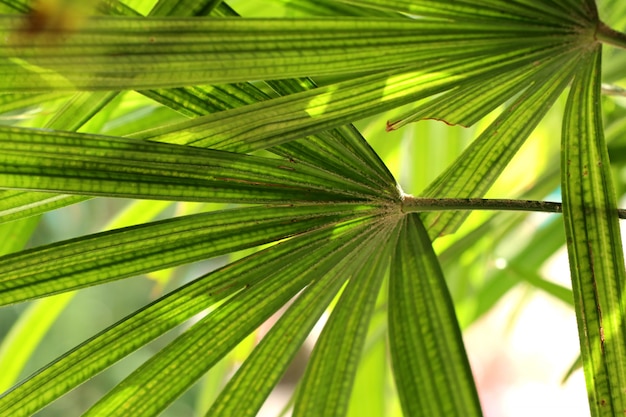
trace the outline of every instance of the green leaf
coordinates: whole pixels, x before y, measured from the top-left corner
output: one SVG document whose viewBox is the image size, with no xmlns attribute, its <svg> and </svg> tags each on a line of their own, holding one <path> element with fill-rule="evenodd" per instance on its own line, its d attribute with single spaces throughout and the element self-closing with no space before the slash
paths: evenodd
<svg viewBox="0 0 626 417">
<path fill-rule="evenodd" d="M 288 142 L 268 149 L 292 161 L 303 161 L 334 172 L 339 172 L 353 180 L 387 188 L 395 188 L 395 181 L 384 164 L 354 127 L 345 126 L 327 131 L 323 131 L 318 134 L 296 142 Z M 218 86 L 208 88 L 176 89 L 142 92 L 148 96 L 176 110 L 192 116 L 201 115 L 264 101 L 270 98 L 267 93 L 249 83 Z M 268 83 L 279 95 L 286 95 L 297 93 L 316 88 L 315 84 L 310 79 L 273 81 Z M 186 144 L 183 133 L 179 131 L 177 135 L 163 135 L 156 137 L 151 132 L 143 132 L 134 136 L 156 140 L 172 141 L 175 143 Z M 273 144 L 264 136 L 259 138 L 257 134 L 253 144 L 246 142 L 246 151 L 267 148 Z M 211 147 L 231 151 L 241 149 L 242 140 L 219 144 L 210 144 Z M 281 143 L 289 138 L 284 133 L 280 135 Z M 176 126 L 184 127 L 187 122 Z M 195 146 L 202 145 L 196 141 Z M 194 126 L 198 121 L 191 122 Z"/>
<path fill-rule="evenodd" d="M 434 59 L 474 56 L 532 46 L 535 50 L 561 44 L 578 36 L 567 28 L 530 22 L 485 25 L 467 21 L 462 23 L 432 22 L 425 19 L 362 18 L 308 19 L 243 19 L 235 18 L 201 19 L 123 17 L 93 16 L 84 27 L 59 40 L 60 32 L 53 30 L 48 33 L 45 27 L 37 34 L 31 34 L 22 16 L 0 16 L 0 38 L 5 40 L 0 46 L 0 89 L 8 92 L 62 89 L 115 90 L 173 87 L 196 84 L 211 84 L 264 79 L 277 79 L 302 76 L 316 76 L 386 70 Z M 386 59 L 379 59 L 382 52 Z"/>
<path fill-rule="evenodd" d="M 575 52 L 558 58 L 551 62 L 534 82 L 471 144 L 455 162 L 419 195 L 425 197 L 482 197 L 495 181 L 570 81 L 572 75 L 579 64 L 579 53 Z M 432 237 L 455 231 L 467 216 L 467 212 L 425 213 L 422 218 Z"/>
<path fill-rule="evenodd" d="M 66 291 L 204 259 L 275 241 L 354 218 L 366 218 L 381 212 L 373 206 L 345 205 L 319 205 L 296 207 L 256 207 L 219 211 L 181 217 L 91 235 L 36 248 L 0 258 L 0 306 L 62 291 Z"/>
<path fill-rule="evenodd" d="M 145 363 L 117 386 L 90 409 L 84 416 L 115 415 L 152 416 L 157 414 L 182 393 L 225 354 L 307 285 L 336 266 L 339 261 L 355 249 L 368 229 L 369 222 L 362 222 L 332 231 L 333 236 L 316 250 L 311 249 L 306 253 L 282 262 L 279 269 L 272 270 L 264 281 L 246 285 L 240 292 L 198 322 L 190 329 Z"/>
<path fill-rule="evenodd" d="M 337 1 L 297 0 L 278 0 L 286 10 L 285 14 L 291 16 L 293 12 L 297 15 L 312 16 L 364 16 L 373 17 L 388 16 L 392 17 L 396 13 L 389 13 L 378 10 L 373 10 L 366 8 L 358 7 L 348 4 L 343 4 Z"/>
<path fill-rule="evenodd" d="M 278 154 L 292 158 L 300 159 L 331 171 L 347 173 L 351 170 L 354 175 L 353 179 L 361 178 L 361 182 L 368 180 L 379 187 L 388 188 L 396 188 L 396 182 L 389 170 L 356 128 L 350 124 L 327 131 L 324 131 L 316 135 L 303 140 L 285 143 L 270 150 Z M 278 93 L 283 96 L 317 88 L 316 84 L 308 78 L 299 80 L 291 80 L 271 81 L 267 84 Z"/>
<path fill-rule="evenodd" d="M 377 296 L 388 266 L 388 243 L 393 230 L 391 226 L 372 234 L 369 240 L 363 242 L 360 258 L 354 259 L 355 265 L 362 265 L 349 272 L 351 277 L 317 342 L 306 371 L 297 392 L 293 416 L 342 416 L 346 414 L 354 380 Z"/>
<path fill-rule="evenodd" d="M 28 12 L 30 9 L 28 0 L 0 0 L 0 7 L 2 7 L 3 12 L 9 12 L 16 11 L 24 13 Z"/>
<path fill-rule="evenodd" d="M 592 416 L 614 416 L 622 414 L 626 407 L 626 325 L 623 319 L 626 314 L 626 305 L 624 283 L 626 279 L 615 192 L 613 187 L 608 154 L 603 133 L 600 104 L 601 45 L 596 45 L 589 53 L 574 79 L 568 99 L 563 125 L 562 154 L 562 173 L 563 212 L 579 333 L 584 370 Z"/>
<path fill-rule="evenodd" d="M 493 20 L 497 22 L 507 24 L 507 20 L 518 21 L 550 21 L 560 24 L 564 21 L 578 24 L 587 22 L 589 16 L 580 0 L 570 0 L 559 2 L 550 1 L 532 0 L 514 3 L 508 1 L 490 0 L 463 0 L 443 3 L 436 0 L 424 0 L 417 2 L 410 0 L 340 0 L 351 4 L 401 12 L 416 15 L 422 15 L 446 19 L 463 21 L 467 19 L 478 20 Z M 490 26 L 493 21 L 489 21 Z"/>
<path fill-rule="evenodd" d="M 65 104 L 47 124 L 47 128 L 54 129 L 72 131 L 76 131 L 112 100 L 118 93 L 107 92 L 87 93 L 76 93 L 70 100 L 68 100 Z"/>
<path fill-rule="evenodd" d="M 582 357 L 579 355 L 576 359 L 572 364 L 563 377 L 562 382 L 560 383 L 565 384 L 568 380 L 575 372 L 583 367 Z"/>
<path fill-rule="evenodd" d="M 342 258 L 333 269 L 310 284 L 282 316 L 240 369 L 230 381 L 207 414 L 207 416 L 254 416 L 274 387 L 280 380 L 290 362 L 321 315 L 349 276 L 360 272 L 352 270 L 354 264 L 363 265 L 371 254 L 372 237 L 368 237 L 357 249 Z M 378 232 L 377 238 L 382 234 Z"/>
<path fill-rule="evenodd" d="M 417 215 L 409 213 L 403 222 L 391 266 L 389 308 L 390 347 L 394 373 L 403 410 L 405 415 L 434 417 L 463 416 L 482 416 L 481 410 L 454 309 L 440 266 L 432 247 L 428 233 Z"/>
<path fill-rule="evenodd" d="M 526 282 L 536 288 L 541 290 L 566 304 L 566 305 L 573 306 L 573 296 L 571 290 L 563 286 L 547 280 L 538 273 L 533 271 L 526 267 L 512 263 L 508 265 L 508 269 L 511 274 L 516 275 L 519 280 Z"/>
<path fill-rule="evenodd" d="M 496 75 L 489 81 L 482 79 L 463 83 L 441 95 L 429 100 L 407 113 L 399 117 L 397 121 L 388 122 L 387 130 L 396 130 L 409 123 L 427 119 L 439 120 L 449 125 L 460 125 L 464 127 L 472 126 L 507 100 L 533 83 L 535 77 L 540 70 L 545 69 L 552 60 L 549 59 L 543 62 L 538 62 L 532 67 L 523 67 Z"/>
<path fill-rule="evenodd" d="M 424 192 L 436 197 L 475 197 L 485 194 L 553 100 L 581 67 L 588 50 L 598 42 L 615 42 L 598 19 L 593 0 L 457 0 L 449 3 L 436 0 L 277 0 L 260 8 L 253 1 L 109 0 L 96 3 L 99 15 L 74 28 L 69 5 L 81 0 L 40 0 L 54 8 L 32 11 L 28 0 L 0 0 L 0 10 L 29 14 L 0 16 L 0 110 L 3 123 L 22 127 L 0 127 L 0 232 L 13 233 L 11 221 L 95 196 L 141 198 L 137 206 L 156 211 L 174 201 L 206 201 L 199 210 L 213 211 L 62 241 L 0 257 L 0 303 L 12 303 L 224 255 L 242 257 L 265 245 L 265 249 L 188 283 L 115 324 L 54 361 L 0 397 L 0 415 L 26 417 L 201 312 L 208 315 L 149 360 L 88 411 L 89 415 L 156 415 L 175 400 L 279 308 L 283 317 L 254 351 L 207 414 L 255 416 L 323 310 L 349 280 L 319 343 L 305 383 L 298 394 L 302 414 L 401 415 L 399 400 L 387 398 L 391 374 L 385 376 L 386 319 L 392 328 L 389 343 L 404 415 L 480 415 L 480 411 L 447 287 L 429 239 L 457 228 L 465 215 L 443 212 L 424 228 L 420 216 L 408 213 L 391 172 L 399 171 L 396 161 L 413 162 L 421 189 L 441 171 L 436 161 L 460 161 Z M 488 283 L 472 276 L 483 246 L 506 248 L 505 239 L 520 239 L 520 225 L 509 214 L 481 229 L 479 214 L 469 233 L 439 260 L 455 273 L 471 262 L 468 270 L 446 277 L 461 309 L 469 310 L 469 295 L 475 290 L 476 313 L 489 308 L 515 283 L 524 280 L 566 300 L 568 292 L 543 280 L 536 267 L 556 243 L 556 232 L 535 251 L 521 249 L 506 271 L 487 272 Z M 366 137 L 387 155 L 386 165 L 351 123 L 408 104 L 419 108 L 414 117 L 431 117 L 469 125 L 505 103 L 504 113 L 465 154 L 458 155 L 474 132 L 430 123 L 405 129 L 402 146 L 392 142 L 400 135 L 384 135 L 385 119 L 393 120 L 406 109 L 370 121 Z M 33 339 L 11 344 L 24 347 L 9 353 L 0 383 L 8 384 L 44 330 L 58 305 L 26 318 L 21 333 Z M 389 295 L 374 302 L 390 250 L 394 251 Z M 601 316 L 600 336 L 624 339 L 616 320 Z M 622 395 L 620 362 L 608 378 L 612 396 Z M 425 153 L 421 141 L 404 148 L 412 137 L 431 135 L 438 143 Z M 300 16 L 311 13 L 325 18 L 240 18 L 228 4 L 248 16 Z M 582 105 L 569 110 L 572 126 L 590 110 Z M 18 121 L 34 103 L 46 105 L 35 117 Z M 82 89 L 60 108 L 54 96 Z M 596 298 L 622 301 L 607 285 Z M 616 59 L 610 81 L 618 82 L 621 67 Z M 621 361 L 622 345 L 618 346 L 608 357 Z M 352 393 L 359 367 L 365 376 Z M 227 203 L 256 205 L 224 210 Z M 610 121 L 623 116 L 616 110 L 606 115 Z M 554 189 L 553 172 L 543 187 Z M 612 348 L 607 337 L 599 350 Z M 80 127 L 84 133 L 62 132 Z"/>
<path fill-rule="evenodd" d="M 86 200 L 89 197 L 50 194 L 44 193 L 9 190 L 0 192 L 0 223 L 31 216 Z M 56 112 L 46 125 L 46 129 L 54 129 L 70 131 L 77 130 L 90 120 L 112 100 L 116 94 L 108 92 L 97 92 L 93 93 L 77 93 L 69 99 L 61 109 Z"/>
<path fill-rule="evenodd" d="M 205 16 L 210 14 L 214 8 L 220 4 L 222 0 L 204 0 L 200 1 L 196 0 L 159 0 L 150 13 L 151 16 Z"/>
<path fill-rule="evenodd" d="M 5 255 L 22 250 L 32 235 L 40 221 L 40 217 L 33 217 L 12 222 L 3 226 L 0 230 L 0 255 Z"/>
<path fill-rule="evenodd" d="M 494 52 L 494 56 L 487 58 L 472 56 L 457 60 L 425 61 L 415 66 L 366 76 L 300 93 L 274 99 L 162 127 L 139 133 L 139 138 L 241 152 L 265 148 L 326 130 L 448 90 L 461 83 L 488 79 L 498 74 L 522 67 L 534 68 L 536 61 L 547 60 L 556 53 L 562 52 L 562 45 L 549 48 L 532 47 Z M 241 123 L 242 118 L 247 120 L 246 124 Z"/>
<path fill-rule="evenodd" d="M 369 221 L 347 223 L 332 229 L 327 228 L 288 240 L 244 258 L 221 269 L 199 278 L 167 295 L 100 333 L 64 355 L 24 381 L 0 398 L 0 414 L 15 416 L 28 416 L 132 352 L 207 308 L 243 289 L 267 281 L 271 284 L 271 278 L 278 274 L 286 279 L 300 269 L 300 259 L 307 259 L 313 263 L 336 250 L 341 255 L 341 248 L 363 232 Z M 331 256 L 328 263 L 337 263 L 337 257 Z M 314 275 L 318 267 L 312 266 L 309 272 Z"/>
<path fill-rule="evenodd" d="M 4 391 L 14 384 L 31 355 L 60 314 L 75 296 L 76 292 L 70 292 L 63 294 L 38 300 L 31 304 L 27 308 L 20 316 L 0 345 L 0 368 L 4 370 L 0 375 L 0 391 Z M 120 227 L 137 222 L 148 221 L 158 214 L 168 203 L 139 201 L 130 205 L 110 222 L 107 227 L 111 228 Z M 10 223 L 10 226 L 22 223 L 38 223 L 39 218 L 33 216 L 29 219 Z M 31 233 L 25 232 L 19 235 L 23 239 L 29 237 Z M 5 226 L 2 230 L 13 230 Z"/>
<path fill-rule="evenodd" d="M 4 113 L 31 108 L 37 108 L 43 103 L 61 98 L 68 95 L 68 93 L 58 92 L 51 92 L 44 94 L 21 93 L 7 94 L 0 94 L 0 113 Z M 4 124 L 8 120 L 12 120 L 19 119 L 19 116 L 15 115 L 5 115 L 0 117 Z"/>
<path fill-rule="evenodd" d="M 49 324 L 55 320 L 56 312 L 53 307 L 57 300 L 51 299 L 36 309 L 31 309 L 21 314 L 16 322 L 11 328 L 0 344 L 0 383 L 0 393 L 12 385 L 18 377 L 24 365 L 28 360 L 33 350 L 37 346 Z M 16 221 L 3 226 L 0 230 L 0 254 L 4 255 L 18 251 L 24 248 L 40 221 L 40 217 L 33 217 Z M 45 316 L 40 315 L 45 311 Z"/>
<path fill-rule="evenodd" d="M 0 390 L 4 391 L 14 383 L 32 354 L 56 319 L 74 297 L 74 292 L 40 300 L 28 307 L 13 326 L 0 347 L 0 369 L 4 370 L 0 377 Z M 89 120 L 116 95 L 110 92 L 98 93 L 79 93 L 74 95 L 55 115 L 45 126 L 50 129 L 76 130 Z M 18 205 L 12 216 L 2 216 L 5 222 L 17 216 L 21 217 L 67 204 L 71 204 L 86 199 L 69 196 L 55 196 L 53 202 L 43 203 L 52 197 L 38 193 L 4 191 L 3 204 L 16 200 L 8 196 L 18 197 Z M 37 216 L 10 223 L 2 228 L 3 232 L 17 231 L 16 226 L 21 227 L 18 231 L 22 247 L 39 221 Z M 149 220 L 158 204 L 152 203 L 149 209 L 143 207 L 140 212 L 126 209 L 124 213 L 134 221 Z M 19 239 L 4 239 L 3 242 L 17 242 Z M 35 203 L 34 207 L 23 203 L 29 200 Z M 120 225 L 123 221 L 113 220 L 112 225 Z M 0 251 L 3 255 L 11 251 Z M 42 201 L 41 197 L 48 197 Z"/>
<path fill-rule="evenodd" d="M 387 291 L 381 291 L 371 322 L 365 345 L 355 378 L 347 414 L 348 417 L 360 417 L 365 415 L 390 416 L 389 405 L 394 399 L 389 393 L 390 387 L 390 368 L 388 364 L 387 319 Z"/>
<path fill-rule="evenodd" d="M 380 191 L 304 164 L 292 164 L 288 161 L 130 139 L 113 137 L 18 128 L 0 127 L 0 146 L 4 147 L 0 159 L 0 180 L 4 187 L 81 194 L 186 201 L 203 201 L 253 203 L 271 202 L 360 200 L 380 196 Z M 396 190 L 388 190 L 389 196 L 396 194 Z"/>
<path fill-rule="evenodd" d="M 343 126 L 297 141 L 289 142 L 267 149 L 293 163 L 305 162 L 332 172 L 340 172 L 343 177 L 378 188 L 395 189 L 397 184 L 386 167 L 357 130 L 351 126 Z M 144 94 L 185 114 L 200 115 L 269 99 L 267 94 L 251 84 L 238 84 L 236 85 L 214 86 L 209 90 L 199 88 L 152 91 Z M 282 95 L 287 95 L 315 88 L 315 84 L 308 79 L 275 81 L 269 83 L 275 91 Z M 260 148 L 266 148 L 272 144 L 266 140 L 255 140 L 254 145 L 247 148 L 248 151 Z M 181 143 L 179 136 L 153 137 L 144 133 L 135 136 L 142 137 L 149 137 L 153 140 L 168 140 L 172 137 L 176 143 Z M 237 142 L 219 145 L 221 149 L 231 151 L 241 147 Z M 280 136 L 282 142 L 286 136 Z M 195 147 L 201 143 L 194 143 Z"/>
</svg>

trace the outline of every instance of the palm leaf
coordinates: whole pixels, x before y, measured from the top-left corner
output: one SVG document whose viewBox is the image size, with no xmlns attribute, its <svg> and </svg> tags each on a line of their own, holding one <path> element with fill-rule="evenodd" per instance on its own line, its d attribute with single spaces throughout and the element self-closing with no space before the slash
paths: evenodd
<svg viewBox="0 0 626 417">
<path fill-rule="evenodd" d="M 50 39 L 43 41 L 29 35 L 29 30 L 21 16 L 0 16 L 0 28 L 4 44 L 0 51 L 1 88 L 8 91 L 33 91 L 54 88 L 104 89 L 153 88 L 182 86 L 180 79 L 189 84 L 224 83 L 250 80 L 377 71 L 410 65 L 423 60 L 475 56 L 531 45 L 537 50 L 567 41 L 573 35 L 567 30 L 539 24 L 509 22 L 487 26 L 468 22 L 463 25 L 423 20 L 350 18 L 327 20 L 303 19 L 294 20 L 210 19 L 157 19 L 138 17 L 94 17 L 80 30 L 51 47 L 46 46 Z"/>
<path fill-rule="evenodd" d="M 29 416 L 133 352 L 200 313 L 205 314 L 92 406 L 85 415 L 158 415 L 260 325 L 287 303 L 291 305 L 219 394 L 206 415 L 255 415 L 280 379 L 309 332 L 330 304 L 332 310 L 295 397 L 294 415 L 354 415 L 353 386 L 362 394 L 363 358 L 383 358 L 386 329 L 381 322 L 389 313 L 389 353 L 404 415 L 481 415 L 449 289 L 430 239 L 455 230 L 466 220 L 466 214 L 429 207 L 434 213 L 413 214 L 426 209 L 417 199 L 403 194 L 387 166 L 351 122 L 394 110 L 376 121 L 379 130 L 391 130 L 426 117 L 468 126 L 502 111 L 467 150 L 420 195 L 427 197 L 483 197 L 573 78 L 564 131 L 564 168 L 564 208 L 585 366 L 594 416 L 619 413 L 623 380 L 620 281 L 624 275 L 608 158 L 599 120 L 599 41 L 621 45 L 623 36 L 600 23 L 593 0 L 525 1 L 483 0 L 440 1 L 370 0 L 274 2 L 299 18 L 240 18 L 226 2 L 214 1 L 159 0 L 154 7 L 144 2 L 103 1 L 97 5 L 99 15 L 67 24 L 62 8 L 37 23 L 41 11 L 18 0 L 0 3 L 2 10 L 27 15 L 0 15 L 0 109 L 13 126 L 0 125 L 0 220 L 5 227 L 35 224 L 23 218 L 94 197 L 131 197 L 160 209 L 173 201 L 220 202 L 220 206 L 202 206 L 201 212 L 54 242 L 0 257 L 0 304 L 11 304 L 242 251 L 240 259 L 181 286 L 95 335 L 0 396 L 0 415 Z M 479 289 L 475 314 L 460 320 L 465 326 L 490 307 L 517 282 L 525 281 L 567 301 L 570 294 L 564 288 L 552 285 L 535 272 L 561 239 L 554 238 L 544 250 L 522 249 L 510 268 Z M 520 223 L 509 216 L 477 226 L 440 255 L 445 264 L 474 248 L 490 231 L 496 241 L 517 232 Z M 28 118 L 27 107 L 57 99 L 63 104 L 51 114 Z M 388 412 L 382 394 L 387 382 L 381 379 L 373 410 Z M 389 270 L 389 294 L 378 292 Z M 369 369 L 380 378 L 386 366 Z M 117 126 L 107 123 L 112 114 L 119 118 Z M 597 253 L 610 254 L 598 262 Z"/>
<path fill-rule="evenodd" d="M 581 349 L 592 414 L 596 416 L 617 415 L 623 411 L 625 399 L 621 387 L 625 385 L 626 369 L 625 359 L 624 324 L 622 318 L 625 314 L 623 282 L 626 275 L 618 221 L 616 210 L 617 205 L 610 172 L 608 155 L 603 135 L 598 96 L 600 91 L 601 47 L 597 46 L 590 51 L 587 59 L 574 80 L 568 101 L 563 128 L 563 193 L 565 226 L 581 345 Z"/>
<path fill-rule="evenodd" d="M 0 258 L 0 268 L 6 272 L 0 282 L 0 304 L 9 304 L 40 296 L 79 288 L 212 257 L 271 242 L 349 219 L 375 215 L 379 210 L 364 206 L 363 211 L 348 203 L 343 214 L 337 205 L 324 206 L 320 205 L 296 207 L 291 210 L 281 207 L 235 209 L 181 217 L 88 236 L 37 248 L 32 250 Z"/>
<path fill-rule="evenodd" d="M 380 244 L 389 241 L 392 230 L 383 228 L 380 232 L 372 235 L 370 240 L 363 242 L 365 247 L 360 249 L 360 259 L 354 260 L 363 267 L 352 271 L 352 275 L 317 342 L 305 374 L 298 389 L 294 407 L 294 416 L 325 416 L 330 414 L 343 415 L 347 412 L 353 382 L 377 296 L 388 265 L 388 254 L 386 248 L 381 251 Z"/>
<path fill-rule="evenodd" d="M 354 234 L 363 233 L 363 225 L 369 222 L 356 222 L 337 229 L 337 238 L 333 240 L 333 230 L 325 229 L 280 244 L 250 256 L 217 271 L 200 278 L 178 289 L 89 340 L 40 372 L 16 387 L 7 395 L 0 399 L 0 412 L 16 415 L 28 415 L 112 364 L 126 355 L 219 301 L 225 299 L 241 290 L 268 279 L 277 274 L 283 277 L 283 283 L 294 277 L 301 280 L 294 268 L 300 271 L 299 260 L 306 255 L 312 263 L 323 253 L 330 257 L 329 265 L 337 260 L 336 256 L 328 255 L 354 240 Z M 46 396 L 40 396 L 40 390 L 45 390 Z M 246 334 L 238 333 L 242 338 Z M 315 269 L 309 271 L 314 274 Z"/>
<path fill-rule="evenodd" d="M 578 55 L 562 56 L 541 76 L 525 91 L 464 151 L 463 155 L 421 194 L 425 197 L 439 196 L 460 197 L 483 196 L 492 185 L 569 82 L 578 64 Z M 424 221 L 433 237 L 442 232 L 453 232 L 468 214 L 448 212 L 446 213 L 430 213 L 424 216 Z"/>
<path fill-rule="evenodd" d="M 343 259 L 327 274 L 314 282 L 301 294 L 264 339 L 223 391 L 206 415 L 255 415 L 265 400 L 271 389 L 280 379 L 297 350 L 330 302 L 348 277 L 352 276 L 351 282 L 359 282 L 359 277 L 353 274 L 367 273 L 369 264 L 367 260 L 375 249 L 378 241 L 385 238 L 384 233 L 378 233 L 365 241 L 359 248 Z M 360 271 L 351 271 L 355 261 L 364 266 Z M 375 276 L 366 281 L 366 285 L 371 285 Z M 350 309 L 354 307 L 353 302 L 346 303 Z M 373 291 L 366 295 L 370 297 L 377 293 Z M 255 389 L 242 389 L 242 387 L 255 387 Z M 326 355 L 318 354 L 319 357 L 326 359 Z M 337 320 L 343 327 L 345 321 Z M 305 403 L 315 397 L 309 396 Z M 333 348 L 327 344 L 325 348 Z M 339 395 L 342 400 L 346 396 Z M 326 390 L 327 394 L 332 390 Z M 301 401 L 299 407 L 303 407 Z M 313 377 L 308 378 L 314 381 Z"/>
<path fill-rule="evenodd" d="M 0 143 L 4 149 L 1 159 L 3 168 L 0 177 L 5 187 L 94 195 L 190 201 L 226 201 L 248 203 L 324 200 L 324 194 L 331 200 L 361 199 L 378 192 L 361 185 L 352 185 L 332 174 L 304 164 L 290 165 L 288 161 L 250 156 L 213 150 L 204 150 L 129 139 L 12 128 L 0 128 Z M 340 182 L 346 190 L 340 192 L 332 191 Z"/>
<path fill-rule="evenodd" d="M 187 389 L 220 358 L 313 280 L 327 272 L 358 245 L 359 240 L 355 238 L 368 230 L 363 224 L 345 225 L 346 231 L 336 230 L 333 238 L 318 250 L 309 247 L 306 254 L 299 253 L 293 264 L 282 259 L 279 268 L 274 267 L 263 282 L 248 283 L 242 291 L 201 320 L 118 385 L 85 414 L 88 415 L 126 415 L 129 411 L 134 415 L 153 415 Z M 260 271 L 254 270 L 253 274 L 258 277 Z"/>
<path fill-rule="evenodd" d="M 461 336 L 451 300 L 439 264 L 433 251 L 427 231 L 416 215 L 409 215 L 403 222 L 392 264 L 390 283 L 389 311 L 390 343 L 395 376 L 403 409 L 406 415 L 419 416 L 444 416 L 457 415 L 478 416 L 482 415 L 467 358 L 460 342 Z"/>
</svg>

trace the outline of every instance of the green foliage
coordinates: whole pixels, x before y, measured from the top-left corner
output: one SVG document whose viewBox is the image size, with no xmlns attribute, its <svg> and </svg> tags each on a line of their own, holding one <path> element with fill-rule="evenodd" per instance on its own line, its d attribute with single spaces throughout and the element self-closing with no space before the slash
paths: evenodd
<svg viewBox="0 0 626 417">
<path fill-rule="evenodd" d="M 625 273 L 616 198 L 625 185 L 613 179 L 611 162 L 624 146 L 624 106 L 615 101 L 602 113 L 602 82 L 620 82 L 625 58 L 609 48 L 604 55 L 609 70 L 602 76 L 603 43 L 626 49 L 626 36 L 601 22 L 594 0 L 429 0 L 275 0 L 262 7 L 253 1 L 94 1 L 79 9 L 71 0 L 7 1 L 0 1 L 0 268 L 0 306 L 33 300 L 0 347 L 0 388 L 11 388 L 0 397 L 0 416 L 29 416 L 168 332 L 167 343 L 86 410 L 88 416 L 154 416 L 164 411 L 206 374 L 222 381 L 242 349 L 244 361 L 223 388 L 206 388 L 212 398 L 198 413 L 214 416 L 255 416 L 320 318 L 331 311 L 293 398 L 293 416 L 358 416 L 361 405 L 350 396 L 365 393 L 363 381 L 375 375 L 368 405 L 379 414 L 396 415 L 395 400 L 405 416 L 480 416 L 482 412 L 460 332 L 516 285 L 523 281 L 575 307 L 592 416 L 620 416 L 626 408 Z M 555 137 L 546 138 L 550 158 L 560 158 L 565 231 L 574 293 L 545 280 L 537 270 L 563 242 L 561 223 L 551 222 L 511 257 L 511 267 L 479 283 L 471 282 L 457 259 L 489 253 L 490 247 L 517 233 L 524 215 L 505 213 L 468 217 L 470 210 L 493 207 L 482 198 L 497 187 L 511 162 L 543 119 L 563 116 L 561 154 L 552 149 Z M 143 274 L 174 288 L 18 382 L 19 375 L 50 326 L 78 290 Z M 104 231 L 24 248 L 42 214 L 97 197 L 137 199 Z M 499 188 L 508 198 L 543 199 L 558 188 L 559 173 L 553 162 L 525 193 Z M 182 285 L 173 285 L 171 268 L 228 255 L 229 262 Z M 497 206 L 503 209 L 560 211 L 560 206 L 518 200 Z M 272 328 L 258 343 L 246 344 L 247 338 L 282 309 Z M 394 158 L 414 163 L 408 181 L 394 178 Z M 425 129 L 439 129 L 442 140 L 414 144 Z M 414 152 L 403 152 L 387 138 L 409 136 Z M 382 394 L 392 385 L 387 379 L 387 358 L 399 399 Z M 455 238 L 433 248 L 433 240 L 456 231 Z M 600 5 L 626 11 L 621 3 L 607 0 Z M 416 188 L 416 198 L 404 193 L 399 184 Z M 186 207 L 185 215 L 171 215 L 171 206 Z M 562 92 L 568 93 L 564 113 L 560 112 Z M 619 98 L 620 88 L 603 89 Z"/>
</svg>

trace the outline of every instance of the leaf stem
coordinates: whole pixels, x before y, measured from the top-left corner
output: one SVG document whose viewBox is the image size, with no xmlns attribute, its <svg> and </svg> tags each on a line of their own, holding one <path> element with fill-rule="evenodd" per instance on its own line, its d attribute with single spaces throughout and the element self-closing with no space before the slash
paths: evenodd
<svg viewBox="0 0 626 417">
<path fill-rule="evenodd" d="M 596 30 L 595 37 L 596 40 L 605 44 L 608 44 L 619 48 L 626 49 L 626 34 L 617 31 L 611 28 L 603 22 L 599 22 Z"/>
<path fill-rule="evenodd" d="M 533 200 L 497 199 L 467 198 L 421 198 L 405 195 L 402 204 L 402 211 L 406 213 L 432 211 L 463 210 L 487 210 L 510 211 L 525 211 L 555 213 L 562 213 L 562 203 L 557 202 Z M 626 219 L 626 209 L 617 209 L 619 218 Z"/>
</svg>

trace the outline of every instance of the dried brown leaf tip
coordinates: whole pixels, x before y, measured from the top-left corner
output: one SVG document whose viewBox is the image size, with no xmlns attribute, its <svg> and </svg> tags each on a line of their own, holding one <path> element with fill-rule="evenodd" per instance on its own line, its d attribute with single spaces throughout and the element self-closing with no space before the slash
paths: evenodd
<svg viewBox="0 0 626 417">
<path fill-rule="evenodd" d="M 36 43 L 53 43 L 61 41 L 68 35 L 82 28 L 87 22 L 88 16 L 92 14 L 96 2 L 93 0 L 88 0 L 80 2 L 77 0 L 34 0 L 31 4 L 31 9 L 24 17 L 20 25 L 16 28 L 13 41 L 18 43 L 38 41 Z"/>
<path fill-rule="evenodd" d="M 398 125 L 399 121 L 394 122 L 388 121 L 386 123 L 386 129 L 385 127 L 386 132 L 390 132 L 396 130 L 397 128 L 397 123 Z"/>
<path fill-rule="evenodd" d="M 405 119 L 401 119 L 393 122 L 389 121 L 386 122 L 386 129 L 385 127 L 386 132 L 390 132 L 398 129 L 408 124 L 410 122 Z M 427 120 L 433 120 L 441 122 L 449 126 L 459 126 L 465 128 L 469 127 L 467 125 L 455 122 L 448 121 L 442 118 L 428 117 L 423 118 L 414 120 L 414 122 L 422 121 Z"/>
</svg>

